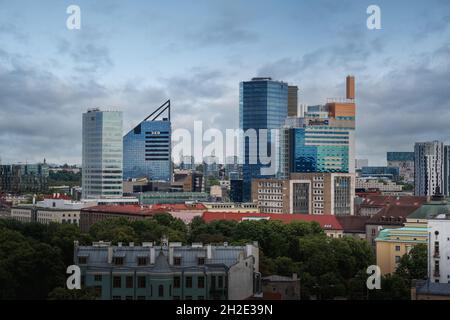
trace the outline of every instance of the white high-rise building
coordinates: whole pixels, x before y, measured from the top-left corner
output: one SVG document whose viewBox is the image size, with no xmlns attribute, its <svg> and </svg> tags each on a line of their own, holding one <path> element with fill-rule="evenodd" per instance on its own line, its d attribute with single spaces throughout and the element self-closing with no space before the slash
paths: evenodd
<svg viewBox="0 0 450 320">
<path fill-rule="evenodd" d="M 415 196 L 428 196 L 435 195 L 438 190 L 440 194 L 444 191 L 444 146 L 442 142 L 436 141 L 431 142 L 425 142 L 415 143 L 414 153 L 415 165 Z"/>
<path fill-rule="evenodd" d="M 430 282 L 449 283 L 450 281 L 450 216 L 447 210 L 447 214 L 442 214 L 437 216 L 432 219 L 428 220 L 429 235 L 428 256 L 428 269 Z"/>
<path fill-rule="evenodd" d="M 101 111 L 98 109 L 89 109 L 83 116 L 83 123 L 82 172 L 82 198 L 86 199 L 91 198 L 102 198 L 121 197 L 123 194 L 123 167 L 122 112 L 118 111 Z"/>
</svg>

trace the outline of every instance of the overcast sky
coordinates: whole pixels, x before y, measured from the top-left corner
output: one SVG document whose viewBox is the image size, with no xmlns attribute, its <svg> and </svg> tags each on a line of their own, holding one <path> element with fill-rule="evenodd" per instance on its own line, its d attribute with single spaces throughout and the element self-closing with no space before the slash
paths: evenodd
<svg viewBox="0 0 450 320">
<path fill-rule="evenodd" d="M 44 158 L 51 163 L 81 164 L 81 115 L 88 108 L 118 109 L 124 111 L 124 134 L 167 99 L 171 98 L 173 128 L 193 128 L 193 120 L 203 120 L 205 128 L 212 127 L 221 129 L 238 127 L 239 82 L 257 76 L 267 76 L 300 86 L 300 102 L 306 104 L 323 104 L 328 97 L 342 97 L 345 93 L 345 76 L 352 73 L 357 78 L 357 158 L 370 158 L 370 164 L 385 164 L 386 151 L 412 151 L 415 141 L 441 140 L 450 143 L 450 0 L 405 1 L 355 0 L 198 0 L 122 1 L 64 0 L 16 1 L 0 0 L 0 157 L 3 163 L 40 161 Z M 67 30 L 66 25 L 66 9 L 72 3 L 81 7 L 81 30 Z M 382 30 L 367 30 L 367 6 L 375 3 L 381 7 Z"/>
</svg>

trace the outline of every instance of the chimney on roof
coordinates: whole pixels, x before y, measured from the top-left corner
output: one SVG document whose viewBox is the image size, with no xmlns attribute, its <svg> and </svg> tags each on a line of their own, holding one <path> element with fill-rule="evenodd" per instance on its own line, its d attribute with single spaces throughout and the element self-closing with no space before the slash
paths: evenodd
<svg viewBox="0 0 450 320">
<path fill-rule="evenodd" d="M 346 79 L 346 98 L 352 100 L 356 99 L 355 98 L 355 77 L 353 76 L 348 75 Z"/>
<path fill-rule="evenodd" d="M 207 254 L 206 258 L 209 260 L 213 259 L 212 258 L 212 245 L 210 244 L 208 244 L 206 248 L 207 250 Z"/>
<path fill-rule="evenodd" d="M 150 247 L 150 264 L 154 264 L 155 262 L 155 247 L 151 246 L 153 247 Z"/>
<path fill-rule="evenodd" d="M 112 262 L 113 252 L 113 248 L 114 247 L 110 246 L 108 248 L 108 257 L 107 255 L 108 260 L 108 264 L 111 264 Z"/>
</svg>

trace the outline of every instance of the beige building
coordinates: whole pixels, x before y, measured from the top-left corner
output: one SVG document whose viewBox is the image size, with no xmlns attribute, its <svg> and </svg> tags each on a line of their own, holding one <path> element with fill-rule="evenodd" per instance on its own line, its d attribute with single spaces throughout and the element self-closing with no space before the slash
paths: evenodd
<svg viewBox="0 0 450 320">
<path fill-rule="evenodd" d="M 257 179 L 252 181 L 252 200 L 257 203 L 261 213 L 289 213 L 343 215 L 354 215 L 355 178 L 355 174 L 345 173 L 292 173 L 289 179 Z"/>
</svg>

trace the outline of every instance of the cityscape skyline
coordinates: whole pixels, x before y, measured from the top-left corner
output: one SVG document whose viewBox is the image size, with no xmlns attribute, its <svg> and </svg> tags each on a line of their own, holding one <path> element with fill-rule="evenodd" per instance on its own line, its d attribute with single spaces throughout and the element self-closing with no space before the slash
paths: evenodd
<svg viewBox="0 0 450 320">
<path fill-rule="evenodd" d="M 252 1 L 241 5 L 212 1 L 187 5 L 176 1 L 169 3 L 140 3 L 133 7 L 112 1 L 107 4 L 96 4 L 81 0 L 77 3 L 82 9 L 82 28 L 78 31 L 66 30 L 65 25 L 67 3 L 52 2 L 26 4 L 28 11 L 20 10 L 25 2 L 18 1 L 0 13 L 1 22 L 0 37 L 4 45 L 0 52 L 0 105 L 0 142 L 2 163 L 35 162 L 46 159 L 51 163 L 81 164 L 81 114 L 91 107 L 109 108 L 115 106 L 124 112 L 124 135 L 141 119 L 141 115 L 170 98 L 173 103 L 173 129 L 192 127 L 193 120 L 203 120 L 206 126 L 221 128 L 238 128 L 239 96 L 238 83 L 254 76 L 267 76 L 299 86 L 299 103 L 313 105 L 340 95 L 344 75 L 353 74 L 359 79 L 357 88 L 358 104 L 356 158 L 369 158 L 371 165 L 384 165 L 386 151 L 413 151 L 415 142 L 438 140 L 448 143 L 449 129 L 445 121 L 449 104 L 448 93 L 450 44 L 445 40 L 450 31 L 440 5 L 448 6 L 447 2 L 437 0 L 427 3 L 418 3 L 377 1 L 383 13 L 382 30 L 371 31 L 365 27 L 367 1 L 337 4 L 327 1 L 304 3 L 285 1 L 279 5 L 270 0 L 256 10 Z M 117 44 L 126 41 L 130 50 L 126 54 Z M 193 21 L 192 16 L 206 11 L 209 15 Z M 433 112 L 423 113 L 424 108 L 432 108 Z M 277 48 L 282 46 L 284 51 L 281 57 Z M 314 16 L 326 17 L 326 23 Z M 161 16 L 169 16 L 170 23 Z M 111 25 L 111 16 L 117 22 Z"/>
</svg>

